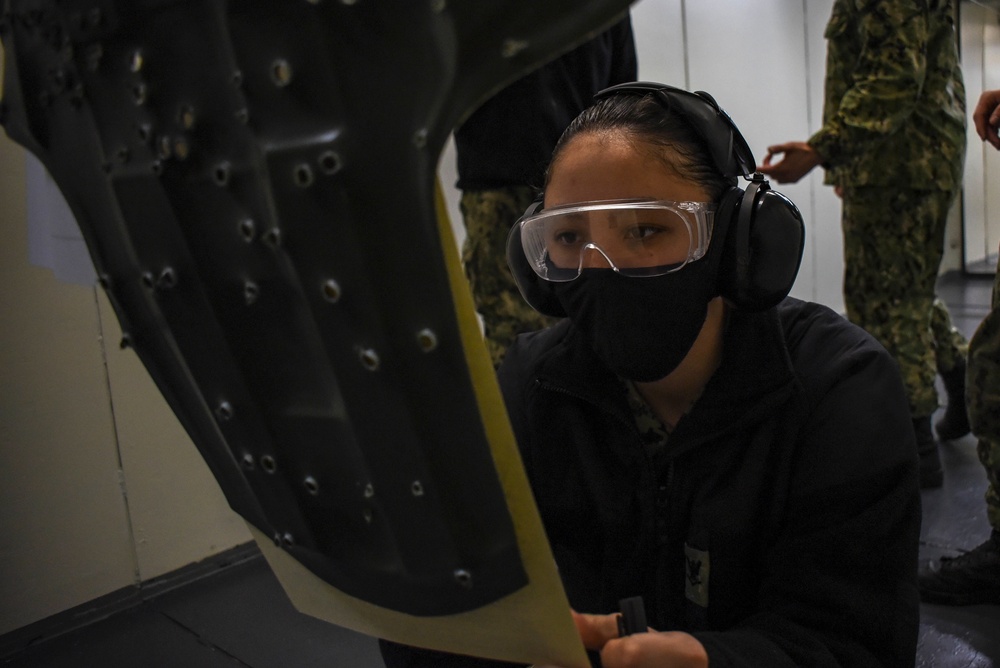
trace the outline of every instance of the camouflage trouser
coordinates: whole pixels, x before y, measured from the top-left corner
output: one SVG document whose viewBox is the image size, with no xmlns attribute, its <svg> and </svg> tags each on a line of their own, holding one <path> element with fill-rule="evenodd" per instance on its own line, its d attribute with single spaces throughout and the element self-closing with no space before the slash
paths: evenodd
<svg viewBox="0 0 1000 668">
<path fill-rule="evenodd" d="M 966 381 L 967 404 L 972 431 L 978 438 L 977 447 L 979 458 L 986 470 L 989 483 L 986 494 L 987 512 L 991 527 L 1000 531 L 1000 274 L 998 272 L 992 295 L 992 308 L 975 333 L 969 345 L 968 370 Z"/>
<path fill-rule="evenodd" d="M 501 189 L 463 192 L 460 204 L 467 236 L 463 246 L 462 259 L 466 275 L 470 283 L 476 308 L 483 320 L 485 338 L 494 366 L 499 366 L 507 347 L 511 344 L 518 333 L 544 328 L 557 321 L 537 312 L 526 303 L 517 288 L 506 262 L 506 241 L 509 230 L 535 198 L 535 191 L 528 187 L 508 187 Z"/>
<path fill-rule="evenodd" d="M 953 325 L 945 305 L 935 295 L 935 287 L 942 258 L 947 214 L 954 197 L 951 191 L 889 189 L 873 187 L 851 187 L 843 193 L 844 275 L 844 297 L 848 318 L 865 329 L 884 345 L 898 363 L 914 418 L 928 416 L 939 406 L 935 383 L 936 373 L 949 371 L 967 353 L 967 342 Z"/>
</svg>

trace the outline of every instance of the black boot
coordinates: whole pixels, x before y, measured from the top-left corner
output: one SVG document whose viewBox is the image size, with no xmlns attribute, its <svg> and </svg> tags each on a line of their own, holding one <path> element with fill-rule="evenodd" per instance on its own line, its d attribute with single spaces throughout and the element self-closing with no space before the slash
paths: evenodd
<svg viewBox="0 0 1000 668">
<path fill-rule="evenodd" d="M 981 545 L 962 555 L 954 558 L 944 557 L 938 562 L 921 563 L 918 582 L 921 598 L 925 602 L 948 605 L 996 604 L 1000 605 L 1000 531 L 994 529 L 990 538 Z"/>
<path fill-rule="evenodd" d="M 931 417 L 927 416 L 922 418 L 913 418 L 912 422 L 916 437 L 919 460 L 920 488 L 932 488 L 941 487 L 943 483 L 943 472 L 937 442 L 931 430 Z"/>
<path fill-rule="evenodd" d="M 940 374 L 944 383 L 947 395 L 947 405 L 944 416 L 936 423 L 935 427 L 940 440 L 953 440 L 963 437 L 971 431 L 966 408 L 965 394 L 966 366 L 965 360 L 960 358 L 958 363 L 950 370 Z"/>
</svg>

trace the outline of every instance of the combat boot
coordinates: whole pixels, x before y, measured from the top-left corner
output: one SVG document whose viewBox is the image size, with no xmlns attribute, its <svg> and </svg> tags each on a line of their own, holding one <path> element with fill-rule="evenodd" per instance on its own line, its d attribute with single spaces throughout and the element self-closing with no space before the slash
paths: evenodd
<svg viewBox="0 0 1000 668">
<path fill-rule="evenodd" d="M 934 488 L 941 487 L 943 483 L 943 471 L 937 442 L 931 430 L 931 417 L 927 416 L 922 418 L 913 418 L 912 422 L 916 437 L 919 460 L 920 488 Z"/>
<path fill-rule="evenodd" d="M 970 432 L 970 425 L 966 408 L 965 393 L 966 371 L 966 361 L 960 357 L 958 363 L 950 370 L 941 374 L 947 395 L 947 405 L 944 415 L 935 425 L 936 431 L 941 440 L 954 440 L 962 437 Z"/>
<path fill-rule="evenodd" d="M 930 562 L 921 565 L 918 579 L 921 601 L 946 605 L 1000 604 L 1000 531 L 994 529 L 989 539 L 974 549 L 958 557 L 943 557 L 937 562 Z"/>
</svg>

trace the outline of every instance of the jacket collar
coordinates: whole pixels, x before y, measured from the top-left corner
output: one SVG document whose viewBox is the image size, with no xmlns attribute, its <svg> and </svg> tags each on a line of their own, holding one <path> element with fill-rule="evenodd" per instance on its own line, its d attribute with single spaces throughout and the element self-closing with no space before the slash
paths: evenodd
<svg viewBox="0 0 1000 668">
<path fill-rule="evenodd" d="M 692 411 L 679 422 L 671 436 L 671 441 L 703 440 L 709 436 L 736 429 L 760 420 L 778 406 L 784 404 L 793 389 L 795 380 L 777 307 L 758 313 L 748 313 L 733 309 L 730 313 L 723 341 L 723 359 Z M 543 386 L 572 394 L 620 417 L 631 420 L 631 416 L 620 381 L 596 357 L 580 332 L 567 320 L 555 327 L 551 334 L 560 339 L 539 359 L 538 378 Z"/>
</svg>

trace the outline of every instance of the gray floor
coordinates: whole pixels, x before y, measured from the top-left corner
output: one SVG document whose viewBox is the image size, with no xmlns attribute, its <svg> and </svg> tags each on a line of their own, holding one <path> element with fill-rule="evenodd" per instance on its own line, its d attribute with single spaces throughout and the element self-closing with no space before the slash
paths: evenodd
<svg viewBox="0 0 1000 668">
<path fill-rule="evenodd" d="M 39 626 L 38 636 L 0 637 L 0 665 L 29 668 L 220 667 L 286 668 L 331 667 L 383 668 L 374 640 L 310 618 L 294 610 L 265 562 L 252 548 L 239 551 L 227 566 L 205 573 L 197 580 L 141 601 L 103 620 L 48 638 L 56 626 Z M 957 553 L 980 544 L 990 534 L 984 511 L 985 475 L 976 457 L 974 439 L 968 437 L 942 446 L 946 480 L 942 489 L 925 491 L 921 552 L 922 559 Z M 1000 668 L 1000 606 L 951 607 L 923 605 L 917 666 L 941 668 Z M 950 275 L 942 280 L 940 290 L 959 329 L 969 336 L 985 314 L 993 278 Z"/>
</svg>

